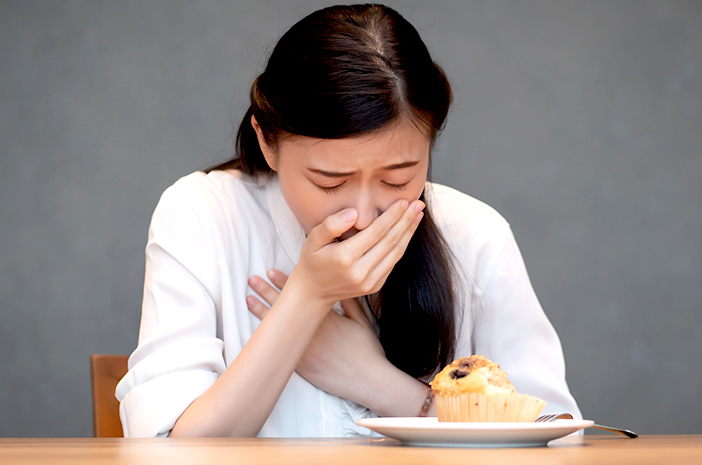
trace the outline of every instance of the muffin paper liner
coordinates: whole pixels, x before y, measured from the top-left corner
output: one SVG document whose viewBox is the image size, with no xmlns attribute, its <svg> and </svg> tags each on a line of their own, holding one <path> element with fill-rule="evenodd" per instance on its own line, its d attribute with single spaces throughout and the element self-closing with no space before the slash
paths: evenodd
<svg viewBox="0 0 702 465">
<path fill-rule="evenodd" d="M 541 412 L 547 403 L 543 400 L 533 396 L 515 393 L 509 394 L 493 394 L 489 395 L 470 393 L 444 397 L 437 394 L 435 398 L 439 422 L 533 422 Z"/>
</svg>

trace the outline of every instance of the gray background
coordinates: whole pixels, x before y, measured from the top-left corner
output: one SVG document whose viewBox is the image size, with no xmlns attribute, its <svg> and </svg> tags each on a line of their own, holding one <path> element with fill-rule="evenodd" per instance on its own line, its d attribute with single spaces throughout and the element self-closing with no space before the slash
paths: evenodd
<svg viewBox="0 0 702 465">
<path fill-rule="evenodd" d="M 434 179 L 464 191 L 496 207 L 511 222 L 538 295 L 562 339 L 571 388 L 587 418 L 647 433 L 702 433 L 702 14 L 702 1 L 517 1 L 390 1 L 416 27 L 453 82 L 457 101 L 434 158 Z M 279 35 L 308 12 L 331 3 L 320 1 L 175 2 L 2 1 L 0 8 L 0 436 L 89 436 L 92 432 L 88 360 L 91 353 L 129 353 L 135 348 L 139 323 L 144 249 L 150 216 L 161 192 L 179 177 L 228 158 L 232 149 L 232 127 L 240 119 L 250 84 Z"/>
</svg>

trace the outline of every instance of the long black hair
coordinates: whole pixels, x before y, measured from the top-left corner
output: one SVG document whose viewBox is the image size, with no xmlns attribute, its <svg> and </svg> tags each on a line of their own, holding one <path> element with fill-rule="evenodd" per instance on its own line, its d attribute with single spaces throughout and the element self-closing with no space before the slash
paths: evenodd
<svg viewBox="0 0 702 465">
<path fill-rule="evenodd" d="M 251 104 L 242 121 L 236 139 L 236 158 L 212 169 L 236 169 L 255 176 L 270 172 L 251 124 L 251 116 L 255 117 L 269 146 L 275 148 L 283 137 L 294 135 L 325 139 L 336 139 L 367 134 L 406 119 L 428 134 L 433 145 L 438 133 L 443 129 L 452 98 L 451 87 L 443 71 L 433 60 L 415 28 L 393 9 L 380 5 L 331 6 L 310 14 L 287 31 L 274 48 L 264 71 L 253 83 L 250 94 Z M 378 295 L 365 298 L 377 320 L 380 341 L 390 362 L 413 377 L 427 376 L 453 360 L 456 340 L 456 315 L 451 254 L 426 204 L 423 218 L 403 257 L 396 265 Z"/>
</svg>

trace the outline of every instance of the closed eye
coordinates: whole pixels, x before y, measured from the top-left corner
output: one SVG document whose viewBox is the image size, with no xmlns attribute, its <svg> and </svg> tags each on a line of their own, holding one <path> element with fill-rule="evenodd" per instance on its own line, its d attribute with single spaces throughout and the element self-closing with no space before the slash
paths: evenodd
<svg viewBox="0 0 702 465">
<path fill-rule="evenodd" d="M 400 191 L 406 190 L 407 187 L 409 183 L 409 180 L 408 182 L 400 184 L 396 184 L 385 182 L 382 183 L 385 184 L 385 185 L 393 189 Z"/>
<path fill-rule="evenodd" d="M 315 184 L 317 187 L 323 191 L 328 194 L 332 194 L 338 192 L 339 188 L 344 184 L 347 182 L 345 181 L 335 186 L 326 187 Z"/>
</svg>

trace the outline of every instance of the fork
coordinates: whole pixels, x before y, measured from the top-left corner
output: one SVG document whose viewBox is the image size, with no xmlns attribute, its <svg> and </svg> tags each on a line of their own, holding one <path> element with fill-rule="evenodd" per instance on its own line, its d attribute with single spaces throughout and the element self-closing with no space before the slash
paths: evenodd
<svg viewBox="0 0 702 465">
<path fill-rule="evenodd" d="M 636 438 L 639 436 L 634 432 L 629 430 L 594 424 L 592 427 L 603 430 L 616 433 L 621 434 L 630 438 Z M 572 415 L 568 413 L 555 413 L 551 414 L 546 414 L 539 417 L 534 422 L 550 422 L 554 421 L 558 419 L 573 419 Z"/>
</svg>

